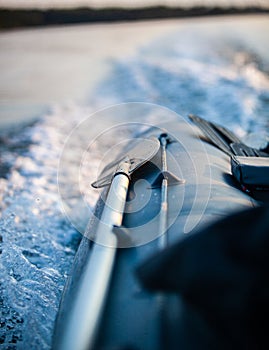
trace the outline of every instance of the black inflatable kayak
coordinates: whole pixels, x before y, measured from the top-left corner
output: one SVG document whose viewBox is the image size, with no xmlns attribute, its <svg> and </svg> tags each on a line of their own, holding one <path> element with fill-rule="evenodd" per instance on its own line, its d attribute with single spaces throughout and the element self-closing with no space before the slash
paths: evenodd
<svg viewBox="0 0 269 350">
<path fill-rule="evenodd" d="M 166 295 L 146 291 L 138 281 L 135 271 L 148 258 L 205 227 L 230 214 L 245 208 L 252 208 L 259 205 L 259 202 L 246 193 L 231 172 L 231 154 L 215 147 L 199 128 L 182 121 L 161 124 L 144 132 L 130 149 L 125 151 L 106 167 L 98 179 L 92 179 L 95 187 L 105 186 L 76 255 L 72 272 L 64 291 L 54 333 L 54 348 L 63 350 L 110 349 L 163 349 L 169 342 L 169 338 L 174 339 L 171 325 L 179 321 L 180 305 L 173 294 Z"/>
</svg>

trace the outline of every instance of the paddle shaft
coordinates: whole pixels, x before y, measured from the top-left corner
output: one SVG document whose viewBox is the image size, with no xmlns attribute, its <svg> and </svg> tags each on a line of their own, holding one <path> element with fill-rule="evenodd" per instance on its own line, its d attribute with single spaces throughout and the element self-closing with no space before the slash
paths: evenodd
<svg viewBox="0 0 269 350">
<path fill-rule="evenodd" d="M 160 139 L 161 153 L 162 169 L 163 177 L 161 185 L 161 200 L 160 221 L 160 233 L 161 235 L 159 241 L 160 248 L 163 249 L 167 246 L 167 235 L 166 235 L 168 220 L 168 180 L 166 176 L 167 170 L 167 159 L 166 155 L 167 139 L 165 136 L 161 136 Z"/>
<path fill-rule="evenodd" d="M 115 175 L 110 186 L 107 196 L 101 219 L 95 236 L 98 241 L 106 242 L 106 245 L 94 244 L 83 274 L 77 297 L 71 310 L 70 318 L 61 340 L 59 350 L 88 350 L 93 349 L 105 303 L 108 291 L 116 254 L 117 244 L 117 237 L 112 231 L 114 226 L 118 226 L 122 224 L 123 215 L 129 184 L 128 169 L 128 163 L 122 163 L 119 169 Z"/>
</svg>

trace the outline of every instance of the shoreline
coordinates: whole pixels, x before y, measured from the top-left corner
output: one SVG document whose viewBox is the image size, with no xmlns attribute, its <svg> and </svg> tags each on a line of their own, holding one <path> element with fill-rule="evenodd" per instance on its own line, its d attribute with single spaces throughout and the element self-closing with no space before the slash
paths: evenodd
<svg viewBox="0 0 269 350">
<path fill-rule="evenodd" d="M 214 7 L 210 8 L 206 7 L 194 7 L 185 9 L 180 7 L 170 7 L 159 6 L 155 7 L 150 7 L 129 9 L 125 8 L 108 8 L 104 9 L 84 8 L 60 9 L 48 9 L 44 10 L 36 9 L 12 9 L 0 8 L 0 31 L 18 28 L 71 24 L 88 23 L 86 24 L 106 23 L 148 20 L 185 18 L 202 17 L 214 16 L 264 14 L 269 14 L 269 9 L 258 7 L 241 8 L 237 7 L 228 8 Z"/>
</svg>

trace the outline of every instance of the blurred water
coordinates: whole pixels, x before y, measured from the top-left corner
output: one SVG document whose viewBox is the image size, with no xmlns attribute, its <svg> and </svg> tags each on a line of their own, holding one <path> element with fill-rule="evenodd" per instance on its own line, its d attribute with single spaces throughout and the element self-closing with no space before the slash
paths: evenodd
<svg viewBox="0 0 269 350">
<path fill-rule="evenodd" d="M 235 39 L 222 40 L 213 33 L 198 37 L 195 33 L 188 30 L 164 38 L 161 47 L 157 42 L 151 46 L 143 49 L 139 54 L 128 61 L 115 61 L 114 74 L 100 86 L 99 91 L 102 96 L 106 95 L 116 100 L 133 101 L 148 101 L 166 106 L 182 115 L 187 115 L 192 112 L 209 119 L 225 124 L 241 136 L 251 132 L 260 132 L 268 130 L 269 122 L 268 110 L 269 94 L 269 80 L 268 76 L 269 70 L 268 58 L 259 57 L 256 52 Z"/>
<path fill-rule="evenodd" d="M 196 113 L 211 120 L 217 121 L 244 137 L 253 132 L 266 138 L 269 127 L 269 58 L 261 55 L 259 50 L 254 49 L 238 39 L 231 28 L 230 34 L 225 33 L 222 41 L 217 32 L 209 32 L 205 35 L 190 31 L 175 31 L 140 49 L 137 53 L 124 60 L 117 59 L 111 63 L 112 69 L 89 97 L 87 106 L 71 103 L 52 106 L 50 112 L 31 125 L 1 135 L 0 191 L 1 259 L 0 281 L 1 285 L 1 324 L 0 343 L 3 349 L 49 349 L 51 345 L 51 335 L 61 293 L 80 239 L 80 235 L 65 218 L 61 212 L 57 187 L 57 169 L 59 158 L 67 135 L 78 123 L 102 106 L 123 102 L 140 101 L 155 103 L 168 107 L 184 116 L 190 113 Z M 70 154 L 70 161 L 64 184 L 67 190 L 72 189 L 72 167 L 74 154 Z M 73 149 L 80 149 L 82 142 L 80 137 L 73 141 Z M 105 141 L 107 147 L 112 146 L 114 141 L 113 137 Z M 95 200 L 94 195 L 88 200 L 92 206 Z M 261 143 L 259 138 L 255 137 L 251 142 Z M 93 157 L 94 162 L 98 160 L 99 155 Z M 73 211 L 80 211 L 74 206 Z M 83 137 L 87 137 L 86 129 Z M 74 196 L 82 194 L 74 192 Z"/>
</svg>

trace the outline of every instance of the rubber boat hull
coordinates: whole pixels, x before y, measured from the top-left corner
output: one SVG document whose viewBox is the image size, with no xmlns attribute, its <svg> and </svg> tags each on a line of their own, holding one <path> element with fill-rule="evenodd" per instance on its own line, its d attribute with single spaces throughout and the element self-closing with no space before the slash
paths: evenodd
<svg viewBox="0 0 269 350">
<path fill-rule="evenodd" d="M 190 345 L 193 335 L 186 323 L 181 325 L 182 332 L 173 333 L 171 325 L 175 323 L 180 324 L 182 314 L 188 309 L 178 297 L 173 295 L 165 296 L 148 292 L 141 287 L 136 277 L 135 271 L 137 267 L 153 254 L 181 239 L 191 234 L 195 234 L 201 228 L 229 214 L 244 208 L 256 206 L 257 202 L 241 190 L 238 184 L 231 174 L 229 157 L 204 139 L 203 135 L 195 126 L 191 126 L 184 122 L 173 122 L 147 131 L 142 137 L 159 136 L 161 130 L 171 135 L 174 141 L 167 146 L 168 154 L 168 170 L 181 179 L 185 179 L 184 183 L 168 186 L 168 218 L 169 228 L 164 235 L 159 232 L 159 219 L 161 195 L 160 187 L 150 186 L 158 176 L 160 172 L 161 157 L 160 152 L 149 162 L 135 172 L 131 180 L 131 186 L 129 190 L 123 224 L 134 235 L 134 242 L 127 248 L 121 248 L 117 249 L 115 262 L 105 305 L 99 327 L 98 335 L 95 342 L 94 349 L 154 349 L 173 348 L 174 344 L 189 337 Z M 66 325 L 72 314 L 72 308 L 77 296 L 85 270 L 91 258 L 91 251 L 94 243 L 89 238 L 94 237 L 104 204 L 101 197 L 97 204 L 86 233 L 82 240 L 75 259 L 73 269 L 64 291 L 55 330 L 54 343 L 55 348 L 59 348 L 62 338 L 66 336 Z M 87 299 L 84 306 L 87 308 Z"/>
</svg>

